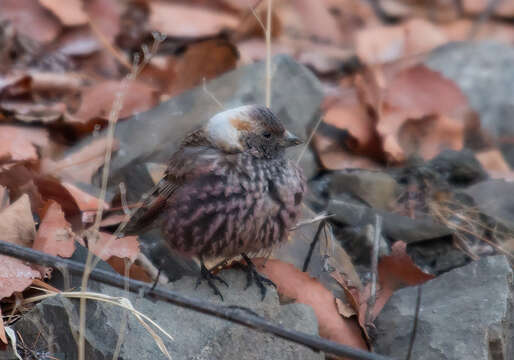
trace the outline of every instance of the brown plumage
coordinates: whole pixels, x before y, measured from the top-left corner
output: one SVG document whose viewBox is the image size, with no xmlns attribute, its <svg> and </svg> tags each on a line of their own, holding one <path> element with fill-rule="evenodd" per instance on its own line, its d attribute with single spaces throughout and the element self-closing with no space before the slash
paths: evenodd
<svg viewBox="0 0 514 360">
<path fill-rule="evenodd" d="M 203 127 L 186 137 L 180 148 L 171 158 L 164 177 L 157 186 L 155 191 L 135 214 L 125 230 L 128 234 L 159 223 L 164 238 L 171 247 L 186 256 L 196 256 L 202 259 L 219 256 L 230 257 L 243 253 L 254 253 L 271 247 L 287 239 L 289 229 L 296 223 L 306 185 L 301 169 L 284 157 L 285 148 L 299 144 L 300 140 L 285 129 L 276 116 L 266 106 L 248 105 L 219 113 L 208 121 Z"/>
</svg>

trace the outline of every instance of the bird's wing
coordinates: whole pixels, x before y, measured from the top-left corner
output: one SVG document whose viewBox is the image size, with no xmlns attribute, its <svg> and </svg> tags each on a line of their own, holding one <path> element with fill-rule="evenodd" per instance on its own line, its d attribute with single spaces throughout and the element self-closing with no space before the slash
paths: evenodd
<svg viewBox="0 0 514 360">
<path fill-rule="evenodd" d="M 202 146 L 184 146 L 171 157 L 169 164 L 164 177 L 159 182 L 144 198 L 142 206 L 136 210 L 134 212 L 123 230 L 124 234 L 132 234 L 144 232 L 153 225 L 159 225 L 158 222 L 159 215 L 163 214 L 168 200 L 178 188 L 191 179 L 202 174 L 211 172 L 214 165 L 211 153 L 215 150 Z"/>
<path fill-rule="evenodd" d="M 129 221 L 123 230 L 124 234 L 131 234 L 143 232 L 150 227 L 163 211 L 165 207 L 167 200 L 180 185 L 171 176 L 165 176 L 152 190 L 151 192 L 145 195 L 142 206 L 137 209 L 132 213 Z"/>
</svg>

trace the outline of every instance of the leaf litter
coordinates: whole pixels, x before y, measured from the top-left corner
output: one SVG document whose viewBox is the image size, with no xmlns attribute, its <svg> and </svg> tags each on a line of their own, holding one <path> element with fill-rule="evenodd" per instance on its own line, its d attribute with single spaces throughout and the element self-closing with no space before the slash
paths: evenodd
<svg viewBox="0 0 514 360">
<path fill-rule="evenodd" d="M 166 2 L 162 1 L 123 3 L 113 0 L 69 1 L 64 5 L 52 0 L 5 0 L 0 3 L 0 181 L 0 229 L 4 240 L 59 256 L 70 257 L 88 232 L 98 208 L 112 209 L 99 220 L 102 228 L 95 245 L 98 255 L 124 274 L 126 261 L 134 261 L 140 252 L 137 237 L 126 237 L 112 241 L 112 233 L 105 232 L 126 217 L 116 206 L 82 190 L 82 184 L 90 184 L 104 163 L 107 140 L 93 135 L 107 125 L 112 105 L 127 70 L 156 30 L 170 36 L 136 81 L 130 82 L 119 121 L 155 107 L 161 102 L 242 65 L 264 59 L 266 46 L 261 24 L 266 10 L 265 1 Z M 384 1 L 385 14 L 397 20 L 391 25 L 367 3 L 355 0 L 325 0 L 314 6 L 310 1 L 297 0 L 275 4 L 272 15 L 273 53 L 287 53 L 311 69 L 323 83 L 326 91 L 322 122 L 313 137 L 313 147 L 323 169 L 332 171 L 353 168 L 384 169 L 387 165 L 404 166 L 414 155 L 430 161 L 446 149 L 461 150 L 471 135 L 480 136 L 485 146 L 477 151 L 477 158 L 491 176 L 513 180 L 513 173 L 495 139 L 476 133 L 476 118 L 465 95 L 454 82 L 422 64 L 424 57 L 437 46 L 468 38 L 487 4 L 476 0 L 463 1 L 464 18 L 448 3 L 438 2 L 429 8 L 421 2 Z M 315 254 L 318 272 L 300 270 L 313 233 L 305 232 L 303 242 L 297 241 L 276 258 L 260 261 L 261 271 L 275 282 L 282 297 L 311 305 L 316 312 L 322 336 L 361 348 L 367 348 L 367 325 L 364 320 L 369 296 L 369 284 L 363 285 L 349 255 L 338 245 L 332 253 L 320 246 Z M 426 282 L 434 276 L 421 271 L 407 255 L 405 242 L 397 241 L 391 246 L 391 253 L 379 260 L 377 299 L 371 315 L 373 320 L 396 289 Z M 0 256 L 0 299 L 21 293 L 34 281 L 47 275 L 47 271 L 8 257 Z M 510 43 L 514 38 L 514 28 L 501 19 L 512 17 L 512 9 L 505 3 L 492 8 L 493 17 L 476 29 L 474 36 Z M 409 204 L 423 205 L 423 200 L 398 201 L 398 212 L 410 213 Z M 132 277 L 151 280 L 146 272 L 134 266 L 130 269 Z M 77 151 L 67 151 L 85 137 L 93 137 Z M 512 238 L 506 237 L 504 248 L 513 249 Z M 1 341 L 6 341 L 5 335 L 0 331 Z M 120 150 L 116 141 L 112 150 Z"/>
</svg>

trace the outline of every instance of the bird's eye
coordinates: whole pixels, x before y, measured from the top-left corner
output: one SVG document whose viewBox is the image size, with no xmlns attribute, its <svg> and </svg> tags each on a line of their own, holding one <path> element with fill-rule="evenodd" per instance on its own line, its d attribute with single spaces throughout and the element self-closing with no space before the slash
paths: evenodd
<svg viewBox="0 0 514 360">
<path fill-rule="evenodd" d="M 271 137 L 271 133 L 269 132 L 265 132 L 261 135 L 266 138 L 270 138 Z"/>
</svg>

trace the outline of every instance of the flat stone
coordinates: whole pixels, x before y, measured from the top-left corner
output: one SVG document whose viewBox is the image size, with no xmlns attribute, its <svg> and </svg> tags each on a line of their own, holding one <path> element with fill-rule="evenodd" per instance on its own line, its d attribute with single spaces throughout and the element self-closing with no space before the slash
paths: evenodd
<svg viewBox="0 0 514 360">
<path fill-rule="evenodd" d="M 173 341 L 164 336 L 157 330 L 172 358 L 176 360 L 189 359 L 201 360 L 232 359 L 322 359 L 323 355 L 303 346 L 217 318 L 209 316 L 165 302 L 146 299 L 103 284 L 98 284 L 98 292 L 111 295 L 128 297 L 135 308 L 155 321 L 173 337 Z M 60 359 L 77 359 L 77 347 L 70 328 L 77 332 L 79 300 L 71 300 L 58 296 L 42 301 L 13 325 L 15 330 L 20 331 L 26 344 L 33 344 L 34 348 L 43 349 L 52 349 L 52 355 Z M 266 298 L 262 302 L 259 289 L 254 285 L 245 291 L 246 274 L 239 270 L 226 270 L 219 275 L 230 284 L 230 289 L 221 284 L 219 288 L 225 299 L 222 305 L 239 307 L 243 311 L 252 311 L 282 326 L 311 334 L 318 334 L 318 325 L 313 310 L 309 306 L 301 304 L 280 305 L 275 288 L 268 287 Z M 87 304 L 86 341 L 86 359 L 112 359 L 123 315 L 122 311 L 117 307 L 109 304 L 89 300 Z M 166 359 L 151 336 L 132 314 L 129 319 L 120 355 L 121 359 Z M 195 291 L 196 278 L 185 277 L 169 286 L 187 296 L 217 303 L 221 302 L 204 281 Z"/>
<path fill-rule="evenodd" d="M 450 271 L 422 285 L 421 305 L 418 320 L 417 332 L 413 348 L 412 359 L 423 360 L 441 359 L 512 360 L 514 340 L 512 309 L 513 303 L 513 272 L 506 256 L 492 256 L 483 258 L 466 266 Z M 396 358 L 405 358 L 408 350 L 415 313 L 417 290 L 414 286 L 396 291 L 390 299 L 376 320 L 377 334 L 375 345 L 376 352 Z"/>
</svg>

